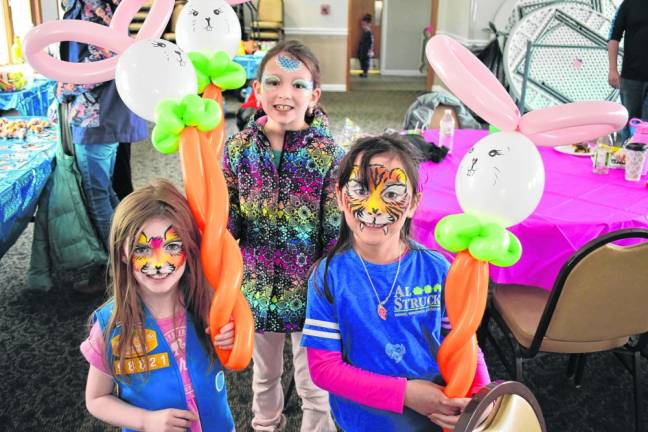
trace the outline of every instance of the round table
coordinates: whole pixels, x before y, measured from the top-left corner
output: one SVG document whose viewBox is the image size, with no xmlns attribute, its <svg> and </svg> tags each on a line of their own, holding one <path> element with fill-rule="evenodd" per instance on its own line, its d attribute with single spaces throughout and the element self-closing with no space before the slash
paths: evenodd
<svg viewBox="0 0 648 432">
<path fill-rule="evenodd" d="M 603 234 L 621 229 L 636 227 L 648 228 L 648 190 L 645 176 L 639 183 L 625 181 L 623 169 L 610 169 L 607 175 L 592 174 L 591 158 L 560 153 L 555 148 L 539 148 L 546 172 L 545 190 L 538 207 L 526 220 L 510 229 L 520 240 L 523 248 L 522 259 L 510 268 L 491 267 L 491 278 L 498 283 L 511 283 L 537 286 L 551 291 L 555 279 L 560 269 L 576 250 L 593 239 Z M 442 250 L 434 239 L 434 227 L 443 216 L 462 212 L 455 195 L 455 177 L 459 163 L 469 148 L 489 132 L 482 130 L 472 130 L 460 129 L 455 132 L 455 141 L 453 153 L 440 163 L 424 162 L 420 169 L 420 185 L 423 197 L 412 221 L 414 238 L 432 249 Z"/>
<path fill-rule="evenodd" d="M 54 124 L 39 134 L 28 133 L 25 139 L 12 139 L 0 138 L 0 258 L 11 247 L 27 225 L 33 215 L 40 195 L 53 169 L 53 161 L 59 141 L 57 125 Z M 10 120 L 23 120 L 28 121 L 33 118 L 46 119 L 45 117 L 6 117 Z"/>
<path fill-rule="evenodd" d="M 0 92 L 0 110 L 7 110 L 16 109 L 22 116 L 47 116 L 47 111 L 50 104 L 53 100 L 53 90 L 57 82 L 46 79 L 36 79 L 24 89 L 12 92 Z"/>
</svg>

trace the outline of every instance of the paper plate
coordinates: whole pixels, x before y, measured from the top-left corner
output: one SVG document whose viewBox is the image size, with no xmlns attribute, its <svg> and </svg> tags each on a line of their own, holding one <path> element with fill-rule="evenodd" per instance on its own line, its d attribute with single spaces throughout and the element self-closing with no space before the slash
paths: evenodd
<svg viewBox="0 0 648 432">
<path fill-rule="evenodd" d="M 592 155 L 592 153 L 590 152 L 578 152 L 576 151 L 576 147 L 573 145 L 564 145 L 562 146 L 558 146 L 554 147 L 554 150 L 558 151 L 558 152 L 570 155 L 577 156 L 583 156 L 588 157 Z"/>
</svg>

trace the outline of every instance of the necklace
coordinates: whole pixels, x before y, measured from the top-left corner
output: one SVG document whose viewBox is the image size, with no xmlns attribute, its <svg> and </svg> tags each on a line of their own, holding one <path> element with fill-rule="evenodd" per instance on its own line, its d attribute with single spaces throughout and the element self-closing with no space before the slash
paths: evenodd
<svg viewBox="0 0 648 432">
<path fill-rule="evenodd" d="M 378 316 L 383 320 L 387 320 L 387 310 L 384 305 L 386 304 L 391 296 L 393 291 L 399 274 L 402 255 L 402 250 L 399 256 L 397 270 L 389 292 L 384 300 L 381 301 L 376 289 L 371 278 L 365 263 L 363 259 L 360 254 L 356 252 L 361 262 L 368 279 L 378 302 L 377 311 Z"/>
</svg>

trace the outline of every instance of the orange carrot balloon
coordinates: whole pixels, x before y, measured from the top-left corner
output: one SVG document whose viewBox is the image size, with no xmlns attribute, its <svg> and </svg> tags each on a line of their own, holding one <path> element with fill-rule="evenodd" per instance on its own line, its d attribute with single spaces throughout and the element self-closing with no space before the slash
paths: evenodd
<svg viewBox="0 0 648 432">
<path fill-rule="evenodd" d="M 438 361 L 441 373 L 446 383 L 445 395 L 452 398 L 467 396 L 475 375 L 477 359 L 477 344 L 475 333 L 481 322 L 486 305 L 488 289 L 488 262 L 479 261 L 472 257 L 468 251 L 458 253 L 450 268 L 445 285 L 445 303 L 448 316 L 452 329 L 443 342 L 438 353 Z"/>
<path fill-rule="evenodd" d="M 215 292 L 210 309 L 209 318 L 210 335 L 219 334 L 219 329 L 231 319 L 235 321 L 235 336 L 232 350 L 222 350 L 214 346 L 217 354 L 224 367 L 233 370 L 244 369 L 249 364 L 252 354 L 254 334 L 254 324 L 251 310 L 240 290 L 243 273 L 243 263 L 241 253 L 236 241 L 226 229 L 229 209 L 229 196 L 221 166 L 224 132 L 224 120 L 217 128 L 209 132 L 201 132 L 193 127 L 186 127 L 180 137 L 180 155 L 187 198 L 198 225 L 203 233 L 201 249 L 201 260 L 206 278 Z M 221 90 L 215 86 L 210 85 L 203 96 L 217 101 L 223 109 Z"/>
<path fill-rule="evenodd" d="M 206 226 L 213 228 L 203 234 L 203 247 L 201 251 L 201 258 L 207 279 L 215 289 L 215 293 L 210 311 L 210 333 L 215 335 L 221 327 L 229 321 L 230 317 L 235 320 L 235 341 L 232 351 L 215 349 L 221 361 L 228 369 L 239 370 L 247 367 L 252 355 L 254 332 L 254 324 L 252 314 L 248 304 L 240 290 L 243 274 L 243 262 L 240 250 L 236 241 L 226 228 L 229 209 L 229 196 L 224 176 L 221 167 L 224 142 L 224 130 L 225 124 L 224 119 L 217 128 L 207 133 L 201 133 L 200 147 L 206 174 L 205 179 L 207 186 L 207 215 Z M 211 83 L 206 89 L 203 97 L 216 100 L 223 110 L 222 91 Z"/>
<path fill-rule="evenodd" d="M 204 180 L 205 172 L 200 155 L 200 148 L 199 133 L 197 129 L 193 127 L 186 127 L 180 135 L 180 143 L 179 150 L 184 184 L 187 197 L 192 213 L 201 232 L 204 232 L 205 224 L 206 198 L 207 194 L 205 189 L 206 185 Z"/>
</svg>

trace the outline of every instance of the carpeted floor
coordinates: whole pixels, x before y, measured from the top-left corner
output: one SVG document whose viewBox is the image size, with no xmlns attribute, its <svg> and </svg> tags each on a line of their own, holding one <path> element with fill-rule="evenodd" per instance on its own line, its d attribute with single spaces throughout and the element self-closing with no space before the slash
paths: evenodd
<svg viewBox="0 0 648 432">
<path fill-rule="evenodd" d="M 83 296 L 61 286 L 49 293 L 26 292 L 26 275 L 30 254 L 32 231 L 30 226 L 0 262 L 0 431 L 101 431 L 114 430 L 91 417 L 84 408 L 84 390 L 87 367 L 77 348 L 87 332 L 86 320 L 93 309 L 105 299 L 101 296 Z M 526 382 L 539 400 L 551 431 L 633 431 L 632 384 L 630 376 L 612 354 L 595 354 L 589 359 L 582 388 L 578 389 L 565 380 L 566 356 L 543 356 L 526 364 Z M 338 137 L 347 117 L 361 126 L 365 132 L 376 133 L 386 128 L 399 128 L 405 111 L 420 91 L 400 91 L 364 90 L 345 94 L 328 93 L 323 96 L 323 102 L 329 112 L 334 133 Z M 143 185 L 156 176 L 164 176 L 181 187 L 181 175 L 177 156 L 164 156 L 154 151 L 147 141 L 133 146 L 132 162 L 135 186 Z M 245 372 L 228 374 L 229 399 L 239 431 L 247 431 L 251 416 L 251 375 L 249 367 Z M 493 378 L 509 379 L 492 349 L 486 346 L 486 358 Z M 293 395 L 288 408 L 288 431 L 298 431 L 301 416 L 297 400 Z M 648 382 L 648 366 L 644 358 L 643 384 Z M 228 119 L 228 134 L 235 130 L 234 119 Z M 648 410 L 648 390 L 643 397 L 644 411 Z M 238 104 L 229 100 L 228 111 L 234 110 Z M 286 369 L 290 368 L 290 360 L 286 355 Z"/>
</svg>

